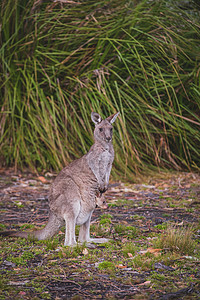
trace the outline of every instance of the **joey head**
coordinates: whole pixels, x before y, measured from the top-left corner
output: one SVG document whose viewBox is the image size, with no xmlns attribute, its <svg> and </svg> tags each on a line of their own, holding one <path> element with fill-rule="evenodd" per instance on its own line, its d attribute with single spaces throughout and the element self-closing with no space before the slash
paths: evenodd
<svg viewBox="0 0 200 300">
<path fill-rule="evenodd" d="M 103 209 L 107 209 L 108 207 L 106 200 L 103 194 L 102 193 L 98 193 L 96 197 L 96 205 L 101 208 Z"/>
<path fill-rule="evenodd" d="M 103 205 L 102 201 L 105 200 L 103 195 L 98 199 L 98 195 L 106 191 L 108 187 L 109 178 L 114 158 L 114 151 L 112 141 L 113 130 L 112 125 L 119 113 L 114 114 L 103 120 L 99 114 L 92 112 L 91 117 L 92 121 L 95 123 L 94 136 L 94 143 L 85 155 L 71 163 L 62 170 L 55 179 L 51 186 L 49 196 L 49 219 L 46 225 L 43 229 L 31 232 L 14 232 L 8 231 L 0 233 L 2 235 L 25 237 L 31 236 L 39 240 L 50 238 L 57 233 L 60 227 L 65 224 L 65 240 L 64 245 L 71 246 L 76 245 L 75 228 L 76 225 L 80 225 L 79 237 L 78 238 L 79 242 L 91 242 L 100 243 L 108 241 L 104 238 L 98 239 L 94 239 L 90 238 L 90 220 L 97 201 Z"/>
</svg>

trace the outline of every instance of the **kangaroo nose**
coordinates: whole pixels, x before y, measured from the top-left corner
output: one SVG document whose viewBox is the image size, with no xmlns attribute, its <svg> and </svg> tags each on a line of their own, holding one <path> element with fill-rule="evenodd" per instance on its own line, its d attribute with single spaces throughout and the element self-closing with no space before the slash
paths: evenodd
<svg viewBox="0 0 200 300">
<path fill-rule="evenodd" d="M 111 139 L 110 135 L 109 137 L 106 137 L 107 142 L 108 141 L 112 140 Z"/>
</svg>

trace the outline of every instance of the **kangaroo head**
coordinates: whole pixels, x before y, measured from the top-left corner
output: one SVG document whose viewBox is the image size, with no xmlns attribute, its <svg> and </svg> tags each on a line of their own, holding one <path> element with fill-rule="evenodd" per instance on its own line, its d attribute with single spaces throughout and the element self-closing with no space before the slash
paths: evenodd
<svg viewBox="0 0 200 300">
<path fill-rule="evenodd" d="M 119 114 L 119 112 L 110 116 L 104 120 L 103 121 L 101 117 L 98 113 L 92 112 L 91 114 L 91 118 L 92 120 L 95 124 L 94 137 L 96 141 L 104 142 L 109 143 L 112 139 L 113 131 L 112 133 L 113 128 L 112 124 L 116 119 Z"/>
</svg>

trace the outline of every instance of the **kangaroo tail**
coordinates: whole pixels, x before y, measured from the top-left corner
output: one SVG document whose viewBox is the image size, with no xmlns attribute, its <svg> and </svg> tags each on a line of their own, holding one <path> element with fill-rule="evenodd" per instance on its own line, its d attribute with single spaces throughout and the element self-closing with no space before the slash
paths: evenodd
<svg viewBox="0 0 200 300">
<path fill-rule="evenodd" d="M 29 234 L 26 232 L 10 231 L 0 231 L 0 236 L 7 237 L 7 236 L 14 237 L 18 237 L 27 238 Z"/>
<path fill-rule="evenodd" d="M 17 237 L 26 238 L 31 237 L 35 238 L 39 240 L 44 240 L 50 238 L 56 234 L 63 223 L 64 222 L 51 212 L 50 213 L 48 222 L 46 225 L 43 229 L 31 232 L 27 232 L 11 231 L 0 231 L 0 235 L 5 237 L 6 236 Z"/>
</svg>

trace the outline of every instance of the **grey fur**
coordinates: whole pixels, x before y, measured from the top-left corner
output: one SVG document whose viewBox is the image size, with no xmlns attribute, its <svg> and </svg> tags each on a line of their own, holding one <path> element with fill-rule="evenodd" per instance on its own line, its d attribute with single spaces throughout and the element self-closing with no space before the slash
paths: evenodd
<svg viewBox="0 0 200 300">
<path fill-rule="evenodd" d="M 71 246 L 76 245 L 75 230 L 75 225 L 80 225 L 79 238 L 78 238 L 80 242 L 93 242 L 97 243 L 106 242 L 106 239 L 90 239 L 90 222 L 93 211 L 96 205 L 96 197 L 101 193 L 105 192 L 108 188 L 109 178 L 114 158 L 114 151 L 112 143 L 112 124 L 116 119 L 119 113 L 113 115 L 104 120 L 103 121 L 99 114 L 93 112 L 91 115 L 92 120 L 95 124 L 94 137 L 94 143 L 87 154 L 76 160 L 71 163 L 62 170 L 55 179 L 50 188 L 49 203 L 50 213 L 48 223 L 43 229 L 29 233 L 23 232 L 10 232 L 0 233 L 0 234 L 13 236 L 26 237 L 29 235 L 40 240 L 46 239 L 51 237 L 58 232 L 59 228 L 65 223 L 66 227 L 65 234 L 65 240 L 64 245 Z"/>
</svg>

